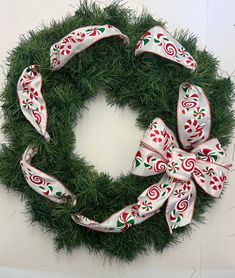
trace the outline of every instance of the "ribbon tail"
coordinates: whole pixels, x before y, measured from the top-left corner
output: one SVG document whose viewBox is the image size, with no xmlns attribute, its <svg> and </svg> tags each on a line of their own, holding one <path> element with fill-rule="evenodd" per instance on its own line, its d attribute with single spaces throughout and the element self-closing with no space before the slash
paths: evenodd
<svg viewBox="0 0 235 278">
<path fill-rule="evenodd" d="M 164 175 L 160 182 L 151 186 L 142 193 L 138 198 L 138 202 L 127 206 L 121 210 L 115 213 L 108 218 L 102 222 L 97 222 L 84 216 L 79 213 L 72 215 L 72 219 L 78 224 L 80 225 L 97 231 L 106 232 L 118 233 L 123 232 L 130 227 L 141 223 L 151 217 L 159 211 L 159 209 L 164 203 L 170 195 L 175 185 L 174 180 L 166 175 Z"/>
<path fill-rule="evenodd" d="M 158 211 L 162 206 L 171 194 L 175 186 L 175 184 L 174 179 L 170 177 L 165 174 L 159 182 L 160 183 L 154 184 L 152 185 L 143 192 L 138 198 L 138 202 L 139 214 L 142 216 L 147 214 L 150 212 L 158 212 Z"/>
<path fill-rule="evenodd" d="M 166 221 L 167 221 L 170 232 L 171 234 L 173 229 L 180 227 L 182 227 L 190 223 L 191 223 L 193 215 L 196 196 L 196 188 L 194 183 L 191 179 L 187 182 L 178 182 L 175 187 L 173 192 L 169 198 L 167 203 L 166 210 Z"/>
<path fill-rule="evenodd" d="M 61 203 L 71 202 L 74 206 L 76 203 L 76 199 L 75 195 L 70 192 L 60 181 L 53 177 L 43 172 L 36 168 L 31 165 L 31 161 L 33 157 L 39 151 L 34 147 L 28 146 L 24 153 L 20 162 L 20 165 L 26 181 L 31 188 L 44 197 L 45 197 L 56 203 L 63 204 Z"/>
<path fill-rule="evenodd" d="M 121 210 L 113 214 L 103 222 L 97 222 L 82 215 L 78 213 L 74 214 L 71 216 L 75 223 L 90 229 L 102 232 L 111 233 L 120 233 L 125 231 L 131 226 L 139 224 L 143 222 L 155 214 L 155 212 L 149 212 L 148 214 L 141 216 L 139 213 L 138 207 L 137 203 L 133 204 L 125 207 Z"/>
</svg>

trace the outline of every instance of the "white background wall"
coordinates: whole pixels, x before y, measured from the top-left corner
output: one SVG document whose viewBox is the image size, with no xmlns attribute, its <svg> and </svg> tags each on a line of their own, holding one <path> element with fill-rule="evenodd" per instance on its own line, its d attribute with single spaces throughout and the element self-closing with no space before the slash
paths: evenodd
<svg viewBox="0 0 235 278">
<path fill-rule="evenodd" d="M 235 171 L 230 173 L 230 184 L 223 197 L 206 215 L 206 225 L 200 225 L 193 233 L 190 238 L 186 238 L 183 243 L 165 250 L 162 254 L 153 254 L 139 258 L 129 265 L 125 264 L 104 262 L 101 257 L 89 254 L 87 250 L 82 248 L 70 255 L 62 252 L 58 254 L 53 251 L 50 235 L 43 234 L 38 225 L 32 226 L 27 222 L 28 218 L 25 214 L 24 205 L 20 200 L 16 193 L 8 192 L 0 187 L 0 277 L 31 277 L 82 277 L 86 278 L 95 277 L 146 277 L 150 275 L 156 277 L 177 277 L 230 278 L 235 277 L 235 191 L 233 183 L 235 179 Z M 168 28 L 171 32 L 176 28 L 188 28 L 199 36 L 201 47 L 207 46 L 221 60 L 221 69 L 233 76 L 235 67 L 234 49 L 235 41 L 235 0 L 199 0 L 195 1 L 189 0 L 169 1 L 157 0 L 128 0 L 126 5 L 140 12 L 144 6 L 156 17 L 168 20 Z M 90 106 L 90 110 L 78 124 L 76 128 L 77 140 L 77 146 L 76 151 L 84 155 L 88 161 L 96 165 L 97 169 L 110 172 L 113 176 L 117 176 L 121 171 L 126 172 L 130 169 L 132 159 L 142 134 L 135 126 L 136 114 L 128 109 L 120 110 L 108 107 L 101 94 Z M 1 36 L 0 55 L 0 64 L 4 67 L 4 62 L 8 51 L 17 45 L 19 35 L 30 29 L 36 28 L 43 22 L 48 23 L 52 19 L 59 19 L 67 13 L 73 13 L 78 2 L 73 0 L 65 1 L 52 0 L 28 1 L 0 0 L 0 32 Z M 101 137 L 108 133 L 111 143 L 105 147 Z M 95 153 L 88 148 L 89 143 L 97 146 Z M 234 150 L 235 140 L 231 145 L 229 151 L 231 158 Z M 99 132 L 93 136 L 94 121 Z M 0 73 L 0 83 L 4 82 L 4 74 Z M 105 155 L 101 157 L 102 151 L 108 149 Z M 0 142 L 5 142 L 1 133 Z M 94 1 L 102 4 L 106 1 Z"/>
</svg>

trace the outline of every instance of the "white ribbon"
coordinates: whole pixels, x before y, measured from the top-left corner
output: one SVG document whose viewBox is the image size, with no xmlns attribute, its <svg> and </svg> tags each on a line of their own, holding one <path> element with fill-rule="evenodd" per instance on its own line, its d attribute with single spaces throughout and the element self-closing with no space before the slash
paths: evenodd
<svg viewBox="0 0 235 278">
<path fill-rule="evenodd" d="M 107 24 L 105 25 L 88 26 L 79 28 L 71 32 L 59 41 L 51 46 L 50 52 L 51 68 L 54 70 L 58 70 L 64 66 L 74 55 L 81 52 L 99 40 L 113 36 L 116 36 L 122 39 L 125 44 L 129 43 L 128 37 L 122 33 L 119 29 L 111 25 Z"/>
<path fill-rule="evenodd" d="M 145 52 L 149 52 L 170 60 L 180 64 L 189 69 L 195 70 L 197 66 L 196 62 L 186 49 L 176 40 L 172 37 L 170 33 L 160 26 L 155 26 L 145 33 L 137 44 L 136 46 L 135 55 L 139 55 Z"/>
<path fill-rule="evenodd" d="M 29 186 L 38 193 L 54 202 L 59 203 L 65 203 L 71 201 L 74 206 L 76 203 L 76 197 L 68 190 L 65 187 L 60 181 L 53 177 L 43 172 L 36 168 L 31 165 L 31 161 L 34 156 L 37 152 L 37 148 L 30 146 L 28 146 L 24 153 L 20 162 L 21 167 L 25 178 Z"/>
<path fill-rule="evenodd" d="M 49 141 L 50 137 L 46 130 L 47 128 L 47 109 L 46 104 L 42 95 L 41 87 L 42 85 L 42 78 L 41 74 L 36 71 L 38 65 L 34 64 L 24 69 L 19 79 L 17 86 L 17 92 L 21 109 L 24 115 L 27 119 L 40 134 L 44 136 L 47 141 Z"/>
</svg>

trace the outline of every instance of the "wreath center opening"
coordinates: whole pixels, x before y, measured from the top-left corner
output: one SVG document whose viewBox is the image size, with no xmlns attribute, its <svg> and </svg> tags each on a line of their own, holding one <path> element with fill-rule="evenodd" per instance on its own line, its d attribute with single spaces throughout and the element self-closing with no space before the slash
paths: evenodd
<svg viewBox="0 0 235 278">
<path fill-rule="evenodd" d="M 108 105 L 105 98 L 104 94 L 100 93 L 94 100 L 89 103 L 87 111 L 83 112 L 82 118 L 79 119 L 74 130 L 76 138 L 75 152 L 84 157 L 90 164 L 94 165 L 98 172 L 106 172 L 115 177 L 119 176 L 122 173 L 127 174 L 131 167 L 136 149 L 143 134 L 143 131 L 138 128 L 136 124 L 137 113 L 133 111 L 128 107 L 120 108 Z"/>
</svg>

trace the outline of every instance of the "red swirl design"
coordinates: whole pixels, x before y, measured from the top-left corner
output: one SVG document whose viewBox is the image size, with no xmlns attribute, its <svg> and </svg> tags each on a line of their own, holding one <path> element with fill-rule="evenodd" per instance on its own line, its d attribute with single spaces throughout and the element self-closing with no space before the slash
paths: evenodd
<svg viewBox="0 0 235 278">
<path fill-rule="evenodd" d="M 154 165 L 154 168 L 155 172 L 163 172 L 165 171 L 167 167 L 167 163 L 166 162 L 162 160 L 158 160 Z"/>
<path fill-rule="evenodd" d="M 37 122 L 37 123 L 39 126 L 42 121 L 42 118 L 41 113 L 36 110 L 32 110 L 32 113 L 34 117 L 36 122 Z"/>
<path fill-rule="evenodd" d="M 36 175 L 31 175 L 30 177 L 30 181 L 35 184 L 38 185 L 40 185 L 45 184 L 45 180 L 41 177 Z"/>
<path fill-rule="evenodd" d="M 176 56 L 177 50 L 174 44 L 170 42 L 166 43 L 164 45 L 164 50 L 167 54 L 168 55 L 174 57 Z"/>
<path fill-rule="evenodd" d="M 185 199 L 182 200 L 178 202 L 176 207 L 179 212 L 183 212 L 187 210 L 189 206 L 189 201 Z"/>
<path fill-rule="evenodd" d="M 195 164 L 195 159 L 193 158 L 187 158 L 183 160 L 182 165 L 183 170 L 187 172 L 192 172 L 194 168 Z"/>
<path fill-rule="evenodd" d="M 191 108 L 195 107 L 197 104 L 197 102 L 195 101 L 183 100 L 181 103 L 183 107 L 188 108 L 188 109 Z"/>
<path fill-rule="evenodd" d="M 151 186 L 147 193 L 147 197 L 151 200 L 155 200 L 159 198 L 160 194 L 160 190 L 156 185 L 152 185 L 154 186 Z"/>
</svg>

